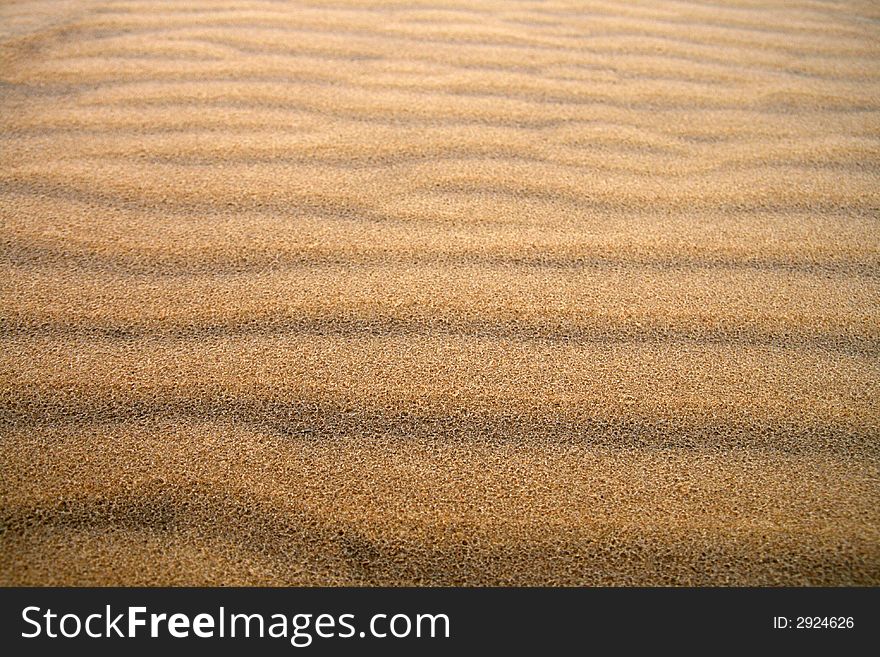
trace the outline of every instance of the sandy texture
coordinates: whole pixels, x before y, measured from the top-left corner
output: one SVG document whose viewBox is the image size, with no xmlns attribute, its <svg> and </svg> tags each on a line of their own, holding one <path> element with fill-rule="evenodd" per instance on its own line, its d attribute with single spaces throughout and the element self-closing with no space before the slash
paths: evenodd
<svg viewBox="0 0 880 657">
<path fill-rule="evenodd" d="M 403 3 L 98 1 L 0 3 L 0 293 L 0 584 L 880 584 L 880 6 L 873 2 L 478 2 L 449 0 Z"/>
</svg>

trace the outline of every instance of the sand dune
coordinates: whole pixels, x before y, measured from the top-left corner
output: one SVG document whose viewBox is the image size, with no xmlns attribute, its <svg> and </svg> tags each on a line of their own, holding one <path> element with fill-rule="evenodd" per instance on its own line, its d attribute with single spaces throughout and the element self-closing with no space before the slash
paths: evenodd
<svg viewBox="0 0 880 657">
<path fill-rule="evenodd" d="M 42 1 L 0 2 L 0 362 L 0 584 L 519 584 L 878 585 L 880 581 L 880 11 L 873 2 L 404 2 Z"/>
</svg>

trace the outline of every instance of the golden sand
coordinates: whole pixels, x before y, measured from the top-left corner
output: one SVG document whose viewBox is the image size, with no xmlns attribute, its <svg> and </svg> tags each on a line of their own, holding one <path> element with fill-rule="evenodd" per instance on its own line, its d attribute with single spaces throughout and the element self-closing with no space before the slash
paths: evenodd
<svg viewBox="0 0 880 657">
<path fill-rule="evenodd" d="M 410 2 L 112 1 L 0 2 L 0 584 L 538 584 L 880 584 L 880 9 L 874 2 Z"/>
</svg>

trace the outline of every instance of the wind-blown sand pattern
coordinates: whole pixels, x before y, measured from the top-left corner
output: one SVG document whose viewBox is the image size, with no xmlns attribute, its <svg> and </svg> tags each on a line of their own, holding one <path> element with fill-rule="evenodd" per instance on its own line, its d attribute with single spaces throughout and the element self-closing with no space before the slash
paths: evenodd
<svg viewBox="0 0 880 657">
<path fill-rule="evenodd" d="M 2 383 L 0 387 L 0 582 L 4 584 L 343 584 L 370 585 L 880 584 L 880 6 L 872 2 L 405 2 L 406 4 L 158 1 L 0 3 Z"/>
</svg>

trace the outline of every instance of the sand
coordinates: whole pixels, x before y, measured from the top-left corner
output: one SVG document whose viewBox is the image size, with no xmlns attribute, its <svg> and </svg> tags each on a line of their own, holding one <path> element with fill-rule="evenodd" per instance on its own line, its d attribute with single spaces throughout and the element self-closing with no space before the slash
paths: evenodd
<svg viewBox="0 0 880 657">
<path fill-rule="evenodd" d="M 874 2 L 418 2 L 122 1 L 2 2 L 0 15 L 0 585 L 32 585 L 879 585 L 880 564 L 880 7 Z"/>
</svg>

